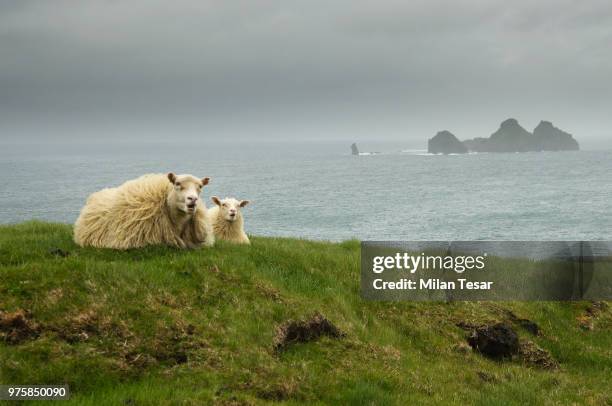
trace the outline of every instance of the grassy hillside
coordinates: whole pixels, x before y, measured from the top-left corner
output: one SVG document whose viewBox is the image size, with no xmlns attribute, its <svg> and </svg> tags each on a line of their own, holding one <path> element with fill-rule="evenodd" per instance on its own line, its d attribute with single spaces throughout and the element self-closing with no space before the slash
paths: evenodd
<svg viewBox="0 0 612 406">
<path fill-rule="evenodd" d="M 0 384 L 70 384 L 74 403 L 96 405 L 103 399 L 109 404 L 256 404 L 277 401 L 293 404 L 299 402 L 401 404 L 417 402 L 429 404 L 612 404 L 612 317 L 610 310 L 589 313 L 590 303 L 367 303 L 359 297 L 359 242 L 353 241 L 337 244 L 287 239 L 253 238 L 251 248 L 221 244 L 210 250 L 181 251 L 158 247 L 123 252 L 77 248 L 71 240 L 71 226 L 33 222 L 0 228 L 0 309 L 5 316 L 21 312 L 24 324 L 12 332 L 5 326 L 0 346 Z M 522 360 L 492 361 L 466 346 L 466 331 L 456 325 L 508 320 L 510 314 L 536 322 L 543 332 L 537 337 L 516 325 L 520 337 L 549 352 L 560 367 L 548 370 Z M 327 337 L 287 346 L 282 352 L 274 350 L 277 328 L 289 320 L 303 320 L 318 312 L 326 317 L 345 335 L 339 338 Z"/>
</svg>

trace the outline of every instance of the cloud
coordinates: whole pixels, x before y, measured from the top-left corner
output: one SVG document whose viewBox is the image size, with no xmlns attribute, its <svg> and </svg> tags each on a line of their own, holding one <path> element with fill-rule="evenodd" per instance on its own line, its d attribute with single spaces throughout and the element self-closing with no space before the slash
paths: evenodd
<svg viewBox="0 0 612 406">
<path fill-rule="evenodd" d="M 488 134 L 498 122 L 510 115 L 531 123 L 545 117 L 577 133 L 596 134 L 612 126 L 608 119 L 612 89 L 608 73 L 612 67 L 612 3 L 601 0 L 587 2 L 561 1 L 389 1 L 206 1 L 184 0 L 171 2 L 158 0 L 104 1 L 45 1 L 25 0 L 0 2 L 0 135 L 26 128 L 33 133 L 47 134 L 54 128 L 98 128 L 103 132 L 128 127 L 147 131 L 151 129 L 206 130 L 286 136 L 329 135 L 338 136 L 413 136 L 420 138 L 440 128 L 456 128 L 467 136 Z"/>
</svg>

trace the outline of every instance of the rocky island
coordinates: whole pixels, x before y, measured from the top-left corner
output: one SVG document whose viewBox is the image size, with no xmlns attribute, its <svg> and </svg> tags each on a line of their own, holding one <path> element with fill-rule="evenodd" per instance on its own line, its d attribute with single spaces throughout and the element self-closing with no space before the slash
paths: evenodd
<svg viewBox="0 0 612 406">
<path fill-rule="evenodd" d="M 579 144 L 572 136 L 572 135 L 553 126 L 551 122 L 547 121 L 541 121 L 533 132 L 533 147 L 538 151 L 549 151 L 572 150 L 579 150 Z"/>
<path fill-rule="evenodd" d="M 433 138 L 429 139 L 428 144 L 428 153 L 439 154 L 466 153 L 468 152 L 467 148 L 455 135 L 448 131 L 444 130 L 437 133 Z"/>
<path fill-rule="evenodd" d="M 438 154 L 477 152 L 496 152 L 500 153 L 507 152 L 554 151 L 579 150 L 579 145 L 572 135 L 556 127 L 550 121 L 541 121 L 532 133 L 523 128 L 515 118 L 509 118 L 501 123 L 499 129 L 488 138 L 475 138 L 461 142 L 451 133 L 447 131 L 441 131 L 428 142 L 428 152 Z"/>
</svg>

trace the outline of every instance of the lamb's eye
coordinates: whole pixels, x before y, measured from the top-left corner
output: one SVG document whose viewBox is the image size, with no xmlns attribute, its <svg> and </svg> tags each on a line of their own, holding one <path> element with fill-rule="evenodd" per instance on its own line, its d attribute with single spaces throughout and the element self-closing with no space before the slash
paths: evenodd
<svg viewBox="0 0 612 406">
<path fill-rule="evenodd" d="M 223 203 L 222 205 L 223 207 L 227 207 L 227 204 Z"/>
</svg>

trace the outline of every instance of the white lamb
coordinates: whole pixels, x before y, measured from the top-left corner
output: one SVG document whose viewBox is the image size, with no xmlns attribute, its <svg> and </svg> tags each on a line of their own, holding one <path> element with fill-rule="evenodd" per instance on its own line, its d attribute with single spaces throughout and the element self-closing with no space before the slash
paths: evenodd
<svg viewBox="0 0 612 406">
<path fill-rule="evenodd" d="M 170 173 L 145 175 L 133 180 L 128 181 L 116 188 L 108 188 L 92 194 L 88 199 L 74 226 L 74 238 L 77 245 L 104 248 L 126 249 L 161 244 L 182 248 L 194 248 L 201 245 L 210 246 L 214 245 L 214 233 L 206 215 L 207 209 L 199 197 L 203 187 L 209 182 L 209 178 L 200 179 L 190 175 L 177 175 Z"/>
<path fill-rule="evenodd" d="M 210 199 L 217 205 L 208 210 L 208 217 L 214 233 L 215 238 L 228 241 L 239 244 L 250 244 L 250 241 L 243 228 L 244 222 L 240 209 L 248 204 L 249 200 L 238 200 L 234 198 L 227 198 L 220 200 L 216 195 Z"/>
</svg>

